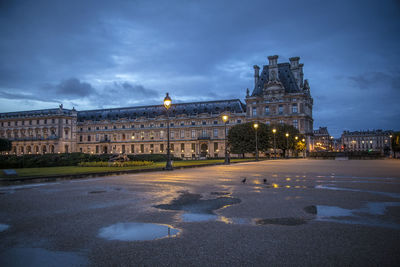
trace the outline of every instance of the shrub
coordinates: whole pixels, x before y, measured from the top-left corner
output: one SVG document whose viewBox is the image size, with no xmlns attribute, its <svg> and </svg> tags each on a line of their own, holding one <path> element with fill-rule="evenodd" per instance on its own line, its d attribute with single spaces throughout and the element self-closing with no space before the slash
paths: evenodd
<svg viewBox="0 0 400 267">
<path fill-rule="evenodd" d="M 111 162 L 100 161 L 96 162 L 82 162 L 78 163 L 78 166 L 83 167 L 125 167 L 144 166 L 148 166 L 154 164 L 154 162 L 150 161 L 137 161 L 117 162 Z"/>
<path fill-rule="evenodd" d="M 114 155 L 110 154 L 101 154 L 69 153 L 68 154 L 64 153 L 56 154 L 46 154 L 42 155 L 38 154 L 32 154 L 19 156 L 13 155 L 0 155 L 0 169 L 13 168 L 21 168 L 44 167 L 69 166 L 76 166 L 82 162 L 107 162 Z M 140 161 L 157 162 L 166 161 L 166 154 L 142 154 L 140 155 L 127 155 L 131 161 Z M 172 160 L 181 160 L 181 158 L 177 158 L 173 157 Z"/>
</svg>

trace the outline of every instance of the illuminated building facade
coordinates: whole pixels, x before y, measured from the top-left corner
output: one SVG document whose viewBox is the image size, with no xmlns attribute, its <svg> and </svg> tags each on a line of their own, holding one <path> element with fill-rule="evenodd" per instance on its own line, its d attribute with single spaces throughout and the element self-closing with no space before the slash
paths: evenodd
<svg viewBox="0 0 400 267">
<path fill-rule="evenodd" d="M 0 113 L 0 138 L 5 138 L 12 141 L 12 154 L 31 154 L 79 152 L 96 154 L 105 153 L 147 154 L 156 153 L 166 153 L 167 144 L 167 118 L 165 108 L 161 105 L 79 111 L 72 109 L 65 109 L 62 105 L 57 109 L 49 109 L 30 111 Z M 228 115 L 227 130 L 234 125 L 250 121 L 256 121 L 269 124 L 278 123 L 290 124 L 299 129 L 302 134 L 311 135 L 313 127 L 312 111 L 313 101 L 310 94 L 310 88 L 307 80 L 303 80 L 303 64 L 299 64 L 299 57 L 290 58 L 290 63 L 277 63 L 277 56 L 270 56 L 260 75 L 258 66 L 254 66 L 255 85 L 251 96 L 248 89 L 245 100 L 246 104 L 242 103 L 239 99 L 173 104 L 169 110 L 170 126 L 171 152 L 174 156 L 185 158 L 214 157 L 223 157 L 225 149 L 224 142 L 225 135 L 224 130 L 225 124 L 222 120 L 222 114 Z"/>
<path fill-rule="evenodd" d="M 342 149 L 346 151 L 374 151 L 383 153 L 387 154 L 390 153 L 391 146 L 390 141 L 391 143 L 391 136 L 393 133 L 392 131 L 375 130 L 371 131 L 354 131 L 352 132 L 348 131 L 344 131 L 341 138 Z"/>
</svg>

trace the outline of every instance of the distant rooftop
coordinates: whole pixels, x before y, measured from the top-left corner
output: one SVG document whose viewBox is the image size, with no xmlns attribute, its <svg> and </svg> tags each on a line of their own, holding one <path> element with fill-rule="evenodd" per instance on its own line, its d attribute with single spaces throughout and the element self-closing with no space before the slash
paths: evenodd
<svg viewBox="0 0 400 267">
<path fill-rule="evenodd" d="M 163 105 L 152 105 L 150 106 L 127 107 L 121 108 L 104 109 L 80 111 L 78 113 L 78 121 L 93 120 L 116 120 L 120 118 L 124 118 L 135 119 L 140 117 L 153 118 L 166 114 L 165 109 Z M 207 101 L 203 102 L 181 103 L 173 104 L 169 111 L 170 116 L 175 116 L 183 114 L 190 115 L 195 115 L 203 113 L 216 114 L 226 111 L 234 113 L 244 113 L 246 109 L 244 104 L 238 99 L 233 99 L 231 100 Z"/>
<path fill-rule="evenodd" d="M 293 75 L 290 69 L 290 64 L 288 63 L 280 63 L 276 65 L 278 66 L 278 71 L 279 81 L 283 84 L 286 93 L 292 93 L 301 92 L 300 88 L 299 88 Z M 264 83 L 269 81 L 269 65 L 264 65 L 257 84 L 256 84 L 251 96 L 255 96 L 262 95 L 263 93 Z"/>
</svg>

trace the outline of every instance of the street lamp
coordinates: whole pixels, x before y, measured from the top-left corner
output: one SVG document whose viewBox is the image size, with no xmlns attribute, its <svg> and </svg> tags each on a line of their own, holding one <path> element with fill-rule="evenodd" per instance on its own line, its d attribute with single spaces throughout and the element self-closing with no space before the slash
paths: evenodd
<svg viewBox="0 0 400 267">
<path fill-rule="evenodd" d="M 223 114 L 222 119 L 224 123 L 225 127 L 224 132 L 225 130 L 225 136 L 224 140 L 225 144 L 225 158 L 224 163 L 225 165 L 229 165 L 230 164 L 229 155 L 228 157 L 227 142 L 227 133 L 226 135 L 227 129 L 227 123 L 229 118 L 228 115 L 224 115 Z"/>
<path fill-rule="evenodd" d="M 168 111 L 172 104 L 172 101 L 168 93 L 166 93 L 166 97 L 164 99 L 164 106 L 166 110 L 167 118 L 167 160 L 165 170 L 173 170 L 173 168 L 171 163 L 170 150 L 170 140 L 169 119 L 169 115 Z"/>
<path fill-rule="evenodd" d="M 288 152 L 287 153 L 287 158 L 289 158 L 289 154 L 288 156 L 289 152 L 289 148 L 288 141 L 289 133 L 287 133 L 285 134 L 286 138 L 286 144 L 287 142 L 286 147 Z"/>
<path fill-rule="evenodd" d="M 258 146 L 258 141 L 257 130 L 259 126 L 257 122 L 256 121 L 253 125 L 253 126 L 255 130 L 255 134 L 256 150 L 256 161 L 260 160 L 259 159 Z"/>
<path fill-rule="evenodd" d="M 303 137 L 302 142 L 303 142 L 305 147 L 303 153 L 303 158 L 305 158 L 306 146 L 305 140 Z"/>
<path fill-rule="evenodd" d="M 274 159 L 276 159 L 276 130 L 274 127 L 272 131 L 273 132 L 274 140 Z"/>
<path fill-rule="evenodd" d="M 392 141 L 392 137 L 394 136 L 390 135 L 389 137 L 390 137 L 389 143 L 390 142 L 389 144 L 390 148 L 389 146 L 390 150 L 390 155 L 389 155 L 391 158 L 394 153 L 393 152 Z"/>
</svg>

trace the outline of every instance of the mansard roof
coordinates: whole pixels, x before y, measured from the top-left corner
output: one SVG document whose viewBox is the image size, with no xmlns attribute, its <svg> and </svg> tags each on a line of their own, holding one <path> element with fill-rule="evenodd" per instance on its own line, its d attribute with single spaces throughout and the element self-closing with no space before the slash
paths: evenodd
<svg viewBox="0 0 400 267">
<path fill-rule="evenodd" d="M 313 130 L 313 133 L 316 135 L 329 135 L 329 133 L 327 127 L 319 127 L 319 129 L 317 130 Z"/>
<path fill-rule="evenodd" d="M 121 118 L 135 119 L 140 117 L 153 118 L 166 114 L 165 109 L 163 105 L 155 105 L 151 106 L 143 106 L 119 108 L 105 109 L 81 111 L 78 111 L 78 121 L 93 120 L 117 120 Z M 170 116 L 175 116 L 183 114 L 190 115 L 196 115 L 201 113 L 218 114 L 222 112 L 227 111 L 234 113 L 244 113 L 246 109 L 244 104 L 238 99 L 234 99 L 230 100 L 212 101 L 203 102 L 181 103 L 173 104 L 169 111 Z"/>
<path fill-rule="evenodd" d="M 23 118 L 32 117 L 42 117 L 46 116 L 63 115 L 72 115 L 72 112 L 75 112 L 75 110 L 55 108 L 56 109 L 46 109 L 38 110 L 22 111 L 14 112 L 0 113 L 0 118 L 3 119 Z"/>
<path fill-rule="evenodd" d="M 292 72 L 290 68 L 290 64 L 288 63 L 279 63 L 278 66 L 278 71 L 279 79 L 283 86 L 284 86 L 286 94 L 287 93 L 293 93 L 302 92 L 300 88 L 298 86 Z M 263 91 L 264 85 L 269 79 L 269 65 L 264 65 L 257 84 L 256 84 L 251 96 L 261 96 L 263 95 Z"/>
</svg>

